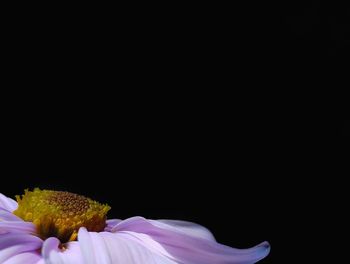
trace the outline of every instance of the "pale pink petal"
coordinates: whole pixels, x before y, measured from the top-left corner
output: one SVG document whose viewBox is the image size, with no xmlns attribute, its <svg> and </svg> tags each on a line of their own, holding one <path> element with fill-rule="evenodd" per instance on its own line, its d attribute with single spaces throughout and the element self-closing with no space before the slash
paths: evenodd
<svg viewBox="0 0 350 264">
<path fill-rule="evenodd" d="M 268 255 L 270 248 L 269 244 L 266 242 L 260 244 L 255 247 L 247 249 L 237 249 L 226 246 L 209 239 L 199 237 L 198 235 L 186 234 L 181 229 L 177 230 L 172 226 L 165 227 L 165 223 L 158 224 L 154 221 L 145 219 L 141 217 L 135 217 L 126 220 L 118 224 L 113 230 L 116 234 L 123 231 L 129 231 L 146 234 L 150 236 L 154 240 L 164 247 L 164 248 L 176 261 L 176 262 L 188 264 L 214 264 L 249 264 L 257 262 Z"/>
<path fill-rule="evenodd" d="M 89 233 L 86 229 L 87 228 L 80 228 L 80 229 L 78 233 L 78 241 L 79 241 L 84 260 L 85 260 L 86 264 L 94 264 L 95 262 L 95 254 L 93 246 Z"/>
<path fill-rule="evenodd" d="M 53 237 L 49 237 L 51 238 L 46 239 L 43 244 L 41 252 L 44 259 L 49 262 L 50 260 L 50 255 L 53 251 L 57 251 L 59 250 L 58 248 L 60 244 L 60 242 L 57 238 Z"/>
<path fill-rule="evenodd" d="M 24 243 L 26 244 L 21 244 L 9 247 L 1 250 L 0 253 L 0 263 L 2 263 L 14 256 L 24 252 L 28 252 L 37 250 L 40 246 L 39 247 L 37 243 Z"/>
<path fill-rule="evenodd" d="M 106 221 L 106 224 L 105 231 L 109 232 L 110 231 L 118 224 L 123 220 L 117 219 L 110 219 Z"/>
<path fill-rule="evenodd" d="M 165 219 L 167 220 L 159 220 L 155 221 L 153 220 L 149 220 L 152 224 L 161 228 L 172 230 L 178 232 L 182 232 L 188 235 L 201 238 L 210 240 L 215 241 L 215 239 L 212 233 L 206 228 L 202 226 L 195 223 L 185 221 L 175 220 L 169 220 Z"/>
<path fill-rule="evenodd" d="M 81 249 L 79 243 L 75 241 L 76 242 L 69 242 L 65 251 L 61 252 L 59 252 L 59 255 L 63 262 L 63 263 L 68 264 L 84 264 L 83 257 L 81 251 Z"/>
<path fill-rule="evenodd" d="M 176 263 L 178 262 L 174 262 L 174 257 L 170 254 L 166 250 L 163 245 L 162 245 L 156 241 L 150 236 L 142 233 L 138 233 L 130 231 L 122 231 L 115 234 L 118 237 L 127 239 L 143 246 L 159 257 L 161 257 L 162 261 L 166 261 L 166 263 Z"/>
<path fill-rule="evenodd" d="M 112 257 L 113 263 L 144 264 L 142 263 L 157 264 L 173 264 L 177 263 L 168 257 L 168 253 L 163 249 L 161 245 L 152 239 L 146 237 L 141 234 L 134 233 L 130 232 L 123 232 L 115 234 L 104 232 L 101 235 L 104 239 Z"/>
<path fill-rule="evenodd" d="M 18 205 L 17 202 L 12 199 L 7 197 L 4 195 L 0 193 L 0 207 L 4 208 L 4 209 L 9 211 L 12 212 L 17 209 Z"/>
<path fill-rule="evenodd" d="M 12 213 L 4 209 L 3 210 L 0 206 L 0 221 L 23 221 L 23 220 Z"/>
<path fill-rule="evenodd" d="M 21 244 L 33 244 L 37 245 L 38 249 L 40 246 L 41 248 L 42 240 L 36 236 L 31 235 L 27 234 L 15 233 L 8 233 L 6 234 L 2 234 L 0 237 L 0 251 L 6 248 L 14 246 Z"/>
<path fill-rule="evenodd" d="M 115 234 L 107 232 L 102 232 L 98 233 L 92 232 L 87 232 L 85 228 L 81 228 L 79 231 L 78 238 L 84 259 L 86 264 L 115 264 L 119 263 L 126 264 L 175 264 L 164 256 L 158 254 L 143 245 L 127 233 L 121 233 Z"/>
<path fill-rule="evenodd" d="M 78 242 L 70 242 L 65 244 L 66 248 L 62 251 L 59 247 L 60 242 L 57 238 L 51 237 L 53 238 L 48 238 L 44 243 L 42 249 L 42 255 L 45 260 L 47 264 L 84 264 L 83 259 L 81 253 L 80 247 Z"/>
<path fill-rule="evenodd" d="M 34 224 L 30 222 L 18 221 L 0 221 L 0 232 L 22 233 L 33 234 L 35 233 L 36 229 Z"/>
<path fill-rule="evenodd" d="M 1 264 L 36 264 L 43 258 L 36 252 L 24 252 L 26 253 L 21 253 L 10 258 Z"/>
<path fill-rule="evenodd" d="M 14 233 L 9 233 L 0 235 L 0 263 L 7 261 L 11 263 L 19 260 L 15 256 L 25 252 L 32 252 L 40 248 L 42 244 L 42 240 L 38 237 L 26 234 Z M 24 254 L 23 258 L 27 258 L 29 256 Z M 32 263 L 28 261 L 28 262 L 21 262 L 23 263 Z M 36 259 L 34 257 L 30 259 Z"/>
<path fill-rule="evenodd" d="M 78 237 L 81 247 L 81 248 L 85 257 L 85 261 L 91 261 L 91 263 L 94 263 L 93 260 L 95 260 L 95 263 L 104 264 L 107 264 L 112 263 L 112 260 L 104 240 L 100 234 L 99 233 L 91 232 L 87 232 L 87 230 L 83 228 L 83 229 L 79 231 L 79 239 Z M 88 250 L 89 252 L 86 251 Z"/>
</svg>

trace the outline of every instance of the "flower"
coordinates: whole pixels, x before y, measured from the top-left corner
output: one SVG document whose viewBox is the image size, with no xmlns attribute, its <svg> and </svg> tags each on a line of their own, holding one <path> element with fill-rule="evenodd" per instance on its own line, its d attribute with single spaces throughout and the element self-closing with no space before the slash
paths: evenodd
<svg viewBox="0 0 350 264">
<path fill-rule="evenodd" d="M 268 255 L 270 248 L 268 243 L 264 242 L 250 249 L 236 249 L 218 243 L 207 229 L 201 226 L 190 222 L 171 220 L 149 220 L 142 217 L 134 217 L 124 220 L 115 219 L 107 220 L 106 215 L 110 207 L 96 202 L 86 197 L 66 192 L 42 190 L 36 188 L 32 191 L 27 190 L 22 197 L 16 196 L 17 202 L 12 199 L 0 194 L 0 264 L 7 264 L 59 264 L 118 264 L 145 264 L 172 264 L 176 263 L 189 264 L 244 264 L 255 263 Z"/>
</svg>

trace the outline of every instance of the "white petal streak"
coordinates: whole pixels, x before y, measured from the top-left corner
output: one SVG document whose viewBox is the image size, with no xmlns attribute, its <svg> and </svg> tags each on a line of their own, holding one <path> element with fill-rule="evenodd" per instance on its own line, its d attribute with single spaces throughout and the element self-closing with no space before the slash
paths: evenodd
<svg viewBox="0 0 350 264">
<path fill-rule="evenodd" d="M 112 264 L 112 260 L 105 241 L 102 235 L 98 233 L 92 232 L 90 233 L 89 233 L 92 244 L 95 251 L 96 252 L 98 252 L 98 254 L 95 254 L 96 262 L 96 263 L 101 264 Z"/>
<path fill-rule="evenodd" d="M 174 264 L 176 263 L 163 256 L 160 252 L 166 254 L 165 250 L 159 245 L 144 234 L 138 234 L 131 232 L 121 232 L 116 234 L 108 232 L 102 232 L 98 233 L 94 232 L 87 232 L 85 228 L 81 228 L 78 235 L 78 238 L 82 253 L 86 264 L 146 264 Z"/>
<path fill-rule="evenodd" d="M 92 264 L 96 263 L 95 260 L 95 255 L 93 246 L 89 233 L 86 229 L 86 228 L 83 227 L 79 229 L 78 236 L 78 240 L 80 244 L 82 254 L 86 264 Z"/>
<path fill-rule="evenodd" d="M 176 262 L 172 261 L 161 253 L 167 254 L 163 248 L 153 240 L 145 235 L 139 234 L 132 232 L 121 232 L 116 234 L 105 232 L 100 233 L 104 240 L 112 260 L 111 264 L 112 263 L 131 264 L 175 264 Z"/>
</svg>

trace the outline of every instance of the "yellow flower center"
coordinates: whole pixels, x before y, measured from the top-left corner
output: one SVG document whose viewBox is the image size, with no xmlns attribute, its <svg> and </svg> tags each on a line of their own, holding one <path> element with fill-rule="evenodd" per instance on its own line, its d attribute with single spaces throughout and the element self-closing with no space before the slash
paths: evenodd
<svg viewBox="0 0 350 264">
<path fill-rule="evenodd" d="M 106 217 L 107 213 L 111 208 L 107 205 L 103 205 L 86 197 L 68 192 L 45 190 L 41 190 L 35 187 L 34 191 L 25 190 L 25 194 L 21 196 L 16 196 L 18 204 L 18 209 L 14 211 L 14 214 L 26 221 L 34 222 L 38 234 L 41 238 L 45 239 L 49 237 L 57 237 L 63 243 L 76 240 L 79 228 L 84 226 L 89 231 L 98 232 L 103 231 L 106 225 Z"/>
</svg>

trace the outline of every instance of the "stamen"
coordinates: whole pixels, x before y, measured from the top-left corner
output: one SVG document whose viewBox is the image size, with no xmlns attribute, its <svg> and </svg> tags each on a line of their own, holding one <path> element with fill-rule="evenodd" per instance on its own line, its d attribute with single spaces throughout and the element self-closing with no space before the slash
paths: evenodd
<svg viewBox="0 0 350 264">
<path fill-rule="evenodd" d="M 111 208 L 107 205 L 103 205 L 86 197 L 68 192 L 45 190 L 41 190 L 35 187 L 34 191 L 25 190 L 25 194 L 21 196 L 16 196 L 19 208 L 13 213 L 25 221 L 33 222 L 36 226 L 37 232 L 40 237 L 44 239 L 51 237 L 57 237 L 63 243 L 76 240 L 78 232 L 80 227 L 86 227 L 88 231 L 97 232 L 103 231 L 106 225 L 106 217 L 107 213 Z"/>
</svg>

